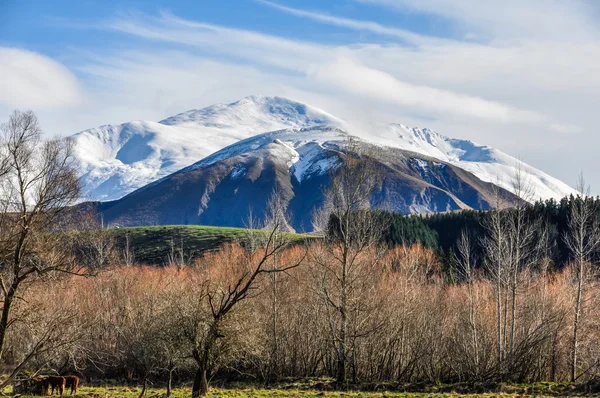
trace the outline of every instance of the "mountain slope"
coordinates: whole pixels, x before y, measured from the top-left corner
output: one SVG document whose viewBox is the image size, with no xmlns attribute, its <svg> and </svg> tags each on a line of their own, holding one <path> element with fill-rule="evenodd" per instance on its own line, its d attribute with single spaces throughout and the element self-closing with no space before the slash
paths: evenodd
<svg viewBox="0 0 600 398">
<path fill-rule="evenodd" d="M 161 178 L 195 162 L 228 145 L 260 133 L 286 128 L 299 128 L 320 125 L 343 125 L 342 121 L 316 108 L 280 97 L 251 96 L 230 104 L 218 104 L 202 109 L 185 112 L 158 122 L 137 121 L 116 125 L 107 125 L 74 134 L 76 156 L 82 167 L 82 180 L 87 197 L 96 200 L 112 200 L 117 199 L 151 182 Z"/>
<path fill-rule="evenodd" d="M 513 182 L 519 166 L 525 177 L 526 183 L 531 191 L 532 200 L 553 198 L 558 200 L 571 194 L 575 194 L 575 190 L 559 180 L 511 156 L 491 147 L 474 143 L 472 141 L 448 138 L 429 129 L 413 128 L 394 123 L 389 125 L 387 131 L 380 135 L 383 143 L 426 155 L 450 163 L 470 172 L 484 181 L 493 183 L 510 191 L 513 191 Z"/>
<path fill-rule="evenodd" d="M 230 104 L 219 104 L 196 110 L 192 110 L 170 117 L 159 122 L 137 121 L 116 125 L 109 125 L 84 131 L 74 136 L 76 155 L 82 166 L 82 181 L 88 199 L 106 201 L 118 199 L 150 183 L 155 182 L 212 154 L 231 144 L 265 132 L 283 129 L 300 129 L 321 126 L 339 127 L 354 133 L 353 128 L 343 121 L 319 109 L 291 100 L 279 97 L 251 96 Z M 398 124 L 391 124 L 382 131 L 369 132 L 369 139 L 378 144 L 419 153 L 461 168 L 473 174 L 483 181 L 493 183 L 510 191 L 517 168 L 521 167 L 533 192 L 532 200 L 553 198 L 558 199 L 574 192 L 568 185 L 498 150 L 469 141 L 449 138 L 428 129 L 411 128 Z"/>
<path fill-rule="evenodd" d="M 105 220 L 114 225 L 141 225 L 194 224 L 232 226 L 243 226 L 250 214 L 259 218 L 264 214 L 267 201 L 275 188 L 281 194 L 292 216 L 291 225 L 297 231 L 308 231 L 312 230 L 311 217 L 314 209 L 320 207 L 323 201 L 322 188 L 328 184 L 330 175 L 344 160 L 344 145 L 349 134 L 338 128 L 319 126 L 302 129 L 288 129 L 262 134 L 236 143 L 182 170 L 140 189 L 117 201 L 100 204 Z M 379 146 L 357 138 L 358 145 L 376 161 L 383 180 L 382 188 L 374 194 L 372 201 L 381 208 L 408 213 L 421 213 L 472 208 L 489 209 L 494 193 L 494 186 L 455 166 L 423 155 L 396 148 Z M 513 195 L 502 189 L 500 194 L 506 199 L 513 199 Z"/>
</svg>

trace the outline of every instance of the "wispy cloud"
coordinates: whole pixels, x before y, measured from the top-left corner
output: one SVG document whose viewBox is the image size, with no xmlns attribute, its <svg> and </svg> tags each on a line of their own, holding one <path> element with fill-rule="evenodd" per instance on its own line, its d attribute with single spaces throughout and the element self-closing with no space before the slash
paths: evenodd
<svg viewBox="0 0 600 398">
<path fill-rule="evenodd" d="M 500 103 L 433 87 L 407 83 L 397 79 L 387 73 L 355 63 L 347 59 L 340 59 L 335 62 L 314 68 L 312 76 L 319 80 L 324 84 L 332 84 L 348 92 L 362 96 L 367 96 L 373 100 L 382 101 L 389 101 L 405 107 L 413 108 L 425 113 L 440 115 L 464 116 L 493 122 L 508 123 L 539 123 L 546 120 L 545 116 L 536 112 L 524 110 Z"/>
<path fill-rule="evenodd" d="M 544 116 L 538 113 L 452 90 L 411 83 L 378 68 L 373 61 L 367 61 L 362 47 L 328 46 L 286 39 L 244 30 L 227 28 L 187 20 L 168 14 L 162 14 L 161 18 L 117 20 L 107 26 L 113 29 L 147 39 L 190 46 L 199 51 L 209 51 L 220 56 L 225 63 L 228 57 L 236 57 L 239 62 L 271 68 L 280 68 L 298 74 L 311 86 L 324 86 L 333 91 L 348 93 L 358 96 L 368 95 L 374 100 L 394 103 L 419 112 L 438 116 L 469 117 L 505 123 L 535 123 L 545 120 Z M 397 53 L 413 51 L 401 47 L 388 49 Z"/>
<path fill-rule="evenodd" d="M 265 0 L 255 0 L 259 3 L 299 17 L 308 18 L 312 20 L 341 27 L 357 30 L 367 31 L 378 34 L 398 38 L 410 42 L 424 41 L 426 37 L 411 32 L 406 30 L 390 27 L 371 21 L 364 21 L 334 16 L 323 13 L 304 10 L 286 6 Z"/>
<path fill-rule="evenodd" d="M 377 4 L 401 11 L 419 12 L 443 17 L 454 22 L 455 28 L 466 34 L 476 35 L 493 40 L 521 40 L 526 37 L 547 40 L 570 40 L 574 37 L 581 39 L 589 38 L 591 33 L 598 32 L 597 25 L 594 20 L 598 15 L 597 2 L 588 0 L 530 0 L 526 1 L 518 0 L 489 1 L 473 0 L 365 0 L 356 0 L 363 3 Z"/>
</svg>

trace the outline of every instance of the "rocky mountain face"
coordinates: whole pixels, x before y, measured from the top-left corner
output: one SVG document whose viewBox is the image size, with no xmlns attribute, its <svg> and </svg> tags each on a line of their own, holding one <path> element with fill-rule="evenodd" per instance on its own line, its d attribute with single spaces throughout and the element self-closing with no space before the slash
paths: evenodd
<svg viewBox="0 0 600 398">
<path fill-rule="evenodd" d="M 285 98 L 252 96 L 230 104 L 218 104 L 202 109 L 185 112 L 158 122 L 135 121 L 117 125 L 107 125 L 83 131 L 74 135 L 75 153 L 82 167 L 81 177 L 87 199 L 104 201 L 118 199 L 135 190 L 191 164 L 233 143 L 261 133 L 287 128 L 300 128 L 321 125 L 341 126 L 344 122 L 320 110 Z"/>
<path fill-rule="evenodd" d="M 137 121 L 87 130 L 74 135 L 76 156 L 82 166 L 81 177 L 87 200 L 100 201 L 106 220 L 116 225 L 192 224 L 244 226 L 249 214 L 260 216 L 272 191 L 276 189 L 283 195 L 293 217 L 293 227 L 299 231 L 311 231 L 311 214 L 323 201 L 322 190 L 344 158 L 344 144 L 350 133 L 360 133 L 358 129 L 320 109 L 281 97 L 251 96 L 230 104 L 220 104 L 175 115 L 159 122 Z M 531 200 L 565 197 L 574 190 L 555 178 L 496 149 L 464 140 L 449 138 L 426 128 L 413 128 L 393 123 L 381 131 L 374 131 L 357 139 L 359 144 L 373 153 L 385 183 L 373 199 L 381 208 L 408 213 L 423 213 L 471 208 L 486 209 L 491 206 L 495 186 L 500 187 L 501 194 L 509 199 L 515 174 L 520 170 L 533 194 Z"/>
<path fill-rule="evenodd" d="M 114 225 L 142 225 L 195 224 L 229 226 L 244 226 L 251 214 L 260 219 L 265 212 L 269 196 L 276 189 L 287 205 L 293 229 L 297 231 L 312 231 L 312 213 L 323 204 L 323 190 L 329 183 L 330 177 L 343 161 L 348 134 L 340 128 L 319 126 L 302 129 L 288 129 L 262 134 L 236 143 L 184 169 L 136 191 L 117 201 L 101 203 L 104 220 Z M 373 195 L 372 202 L 382 209 L 407 213 L 422 213 L 472 208 L 489 209 L 498 191 L 504 199 L 512 199 L 512 194 L 480 179 L 457 166 L 420 154 L 396 148 L 377 145 L 354 137 L 354 143 L 371 156 L 382 176 L 382 185 Z"/>
</svg>

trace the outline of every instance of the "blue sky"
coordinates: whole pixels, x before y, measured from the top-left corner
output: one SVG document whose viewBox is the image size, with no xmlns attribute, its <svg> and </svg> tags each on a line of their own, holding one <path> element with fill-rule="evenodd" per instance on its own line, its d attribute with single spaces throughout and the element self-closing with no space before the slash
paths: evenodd
<svg viewBox="0 0 600 398">
<path fill-rule="evenodd" d="M 592 0 L 503 0 L 312 0 L 80 1 L 5 0 L 0 3 L 0 118 L 5 119 L 13 108 L 30 108 L 37 112 L 48 134 L 68 134 L 99 125 L 140 119 L 159 120 L 173 114 L 219 102 L 231 102 L 250 94 L 287 96 L 314 105 L 351 122 L 356 134 L 368 136 L 390 122 L 433 128 L 440 133 L 497 147 L 571 184 L 582 169 L 593 186 L 600 187 L 600 175 L 596 175 L 595 151 L 600 142 L 595 115 L 600 98 L 600 13 L 600 6 Z"/>
<path fill-rule="evenodd" d="M 178 16 L 209 23 L 260 31 L 265 33 L 306 40 L 313 40 L 336 44 L 352 43 L 358 40 L 381 41 L 378 35 L 341 29 L 324 24 L 310 23 L 254 0 L 197 0 L 173 1 L 159 0 L 93 1 L 58 0 L 54 1 L 34 0 L 4 0 L 0 6 L 0 36 L 4 45 L 23 45 L 33 50 L 60 57 L 65 46 L 95 46 L 112 45 L 111 40 L 123 40 L 123 35 L 99 35 L 97 31 L 88 30 L 74 34 L 69 23 L 94 25 L 110 19 L 121 13 L 136 12 L 155 14 L 161 11 L 169 11 Z M 293 0 L 277 4 L 309 10 L 319 10 L 349 18 L 365 19 L 425 34 L 447 36 L 454 34 L 451 22 L 431 14 L 410 10 L 392 13 L 385 7 L 364 3 L 341 0 Z"/>
</svg>

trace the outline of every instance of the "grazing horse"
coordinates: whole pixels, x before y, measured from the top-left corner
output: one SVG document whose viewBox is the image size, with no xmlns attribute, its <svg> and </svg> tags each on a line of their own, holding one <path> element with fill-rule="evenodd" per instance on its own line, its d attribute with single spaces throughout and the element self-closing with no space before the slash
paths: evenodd
<svg viewBox="0 0 600 398">
<path fill-rule="evenodd" d="M 78 376 L 71 375 L 73 376 L 64 376 L 66 382 L 65 387 L 68 388 L 66 389 L 71 388 L 71 395 L 78 392 L 79 378 Z"/>
<path fill-rule="evenodd" d="M 54 391 L 56 388 L 58 392 L 61 396 L 64 392 L 66 382 L 65 377 L 59 376 L 47 376 L 45 380 L 46 386 L 50 386 L 52 391 L 51 394 L 54 395 Z"/>
</svg>

